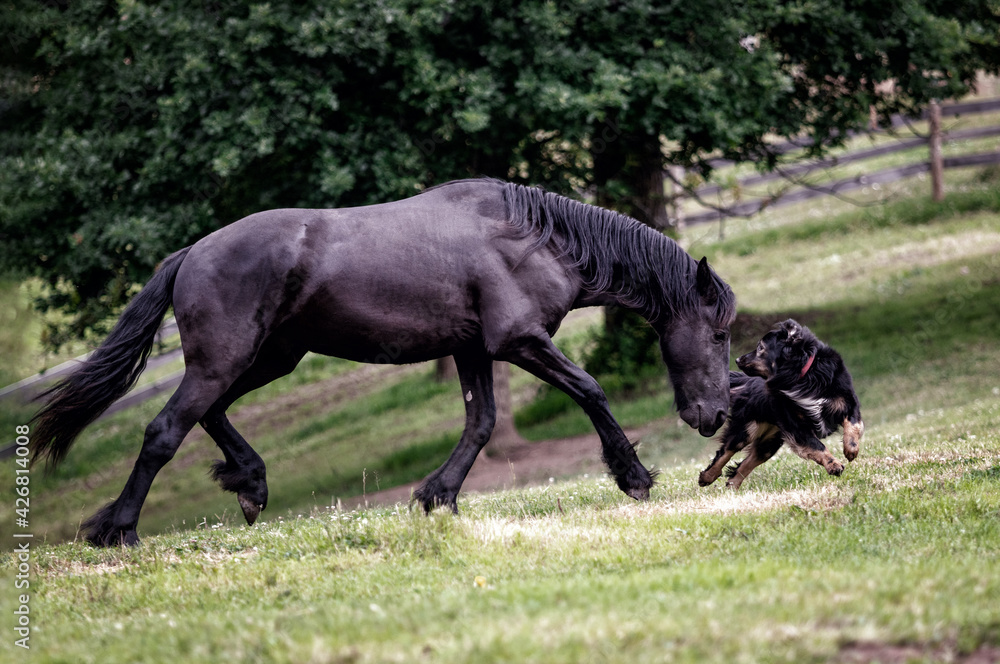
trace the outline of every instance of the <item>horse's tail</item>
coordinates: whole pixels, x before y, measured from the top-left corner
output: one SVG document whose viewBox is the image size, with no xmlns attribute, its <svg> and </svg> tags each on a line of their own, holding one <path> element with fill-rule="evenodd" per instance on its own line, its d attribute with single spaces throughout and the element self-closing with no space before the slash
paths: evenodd
<svg viewBox="0 0 1000 664">
<path fill-rule="evenodd" d="M 47 403 L 33 418 L 32 462 L 44 457 L 53 468 L 63 459 L 77 436 L 102 413 L 133 386 L 142 372 L 155 341 L 155 336 L 164 315 L 172 303 L 173 287 L 178 270 L 190 246 L 169 256 L 139 294 L 131 301 L 106 339 L 71 375 L 40 395 Z"/>
</svg>

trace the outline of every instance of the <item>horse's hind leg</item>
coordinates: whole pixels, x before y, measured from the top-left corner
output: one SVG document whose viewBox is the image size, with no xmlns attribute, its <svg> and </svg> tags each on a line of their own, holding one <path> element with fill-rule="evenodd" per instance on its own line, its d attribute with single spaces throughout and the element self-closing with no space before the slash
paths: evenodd
<svg viewBox="0 0 1000 664">
<path fill-rule="evenodd" d="M 447 505 L 457 514 L 457 495 L 479 452 L 488 442 L 495 423 L 496 413 L 493 388 L 492 359 L 483 351 L 467 353 L 456 353 L 455 358 L 465 404 L 466 422 L 460 441 L 446 462 L 426 478 L 412 495 L 419 502 L 427 513 L 439 505 Z"/>
<path fill-rule="evenodd" d="M 147 427 L 139 456 L 120 496 L 82 524 L 87 540 L 98 546 L 133 545 L 139 543 L 136 529 L 140 512 L 153 480 L 158 472 L 173 456 L 186 435 L 204 412 L 228 387 L 228 380 L 217 377 L 209 379 L 199 372 L 189 369 L 180 385 L 166 405 Z"/>
<path fill-rule="evenodd" d="M 248 524 L 252 525 L 261 511 L 266 507 L 268 495 L 266 480 L 266 468 L 262 459 L 230 423 L 224 412 L 216 412 L 205 416 L 201 421 L 202 426 L 214 440 L 223 453 L 225 460 L 219 460 L 213 463 L 212 477 L 219 482 L 224 490 L 237 493 L 237 498 Z"/>
<path fill-rule="evenodd" d="M 237 494 L 237 498 L 248 524 L 252 525 L 267 504 L 268 492 L 266 480 L 266 468 L 262 459 L 232 425 L 226 415 L 226 410 L 241 396 L 291 372 L 302 358 L 304 351 L 273 336 L 262 346 L 254 362 L 210 408 L 200 420 L 200 424 L 216 443 L 225 457 L 225 461 L 216 461 L 213 465 L 212 475 L 220 484 L 223 489 Z"/>
</svg>

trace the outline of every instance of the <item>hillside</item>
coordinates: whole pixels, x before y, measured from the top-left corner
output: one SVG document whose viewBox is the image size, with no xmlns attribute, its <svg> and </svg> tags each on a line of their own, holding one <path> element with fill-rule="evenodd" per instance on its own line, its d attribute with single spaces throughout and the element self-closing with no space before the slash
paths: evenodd
<svg viewBox="0 0 1000 664">
<path fill-rule="evenodd" d="M 734 332 L 733 354 L 744 352 L 771 323 L 793 315 L 840 351 L 853 372 L 868 427 L 860 457 L 837 479 L 785 451 L 756 471 L 739 493 L 695 483 L 715 445 L 678 425 L 663 385 L 639 399 L 612 403 L 627 428 L 641 430 L 640 458 L 664 469 L 648 504 L 623 497 L 604 475 L 574 464 L 598 450 L 583 437 L 561 469 L 531 488 L 460 496 L 461 517 L 436 512 L 429 519 L 401 504 L 350 510 L 347 498 L 416 479 L 443 460 L 462 426 L 457 386 L 430 382 L 428 367 L 366 368 L 313 357 L 294 375 L 245 399 L 232 418 L 268 463 L 272 502 L 258 527 L 243 527 L 233 499 L 220 493 L 205 473 L 216 452 L 204 434 L 192 435 L 156 482 L 139 526 L 145 543 L 136 550 L 99 551 L 79 543 L 35 546 L 31 586 L 38 661 L 207 661 L 225 658 L 267 662 L 466 661 L 1000 661 L 1000 518 L 1000 223 L 1000 183 L 995 172 L 953 175 L 945 203 L 932 205 L 914 182 L 899 186 L 885 205 L 865 208 L 836 204 L 819 216 L 791 208 L 740 226 L 731 222 L 721 242 L 712 228 L 694 227 L 683 240 L 693 254 L 706 254 L 739 296 L 741 315 Z M 79 520 L 121 489 L 154 403 L 96 424 L 52 478 L 32 474 L 32 523 L 37 538 L 72 538 Z M 528 438 L 588 435 L 586 417 L 573 408 L 524 430 Z M 585 346 L 591 318 L 583 314 L 559 339 L 572 355 Z M 517 372 L 513 381 L 521 408 L 534 398 L 538 384 Z M 9 617 L 15 607 L 6 592 L 0 610 Z"/>
</svg>

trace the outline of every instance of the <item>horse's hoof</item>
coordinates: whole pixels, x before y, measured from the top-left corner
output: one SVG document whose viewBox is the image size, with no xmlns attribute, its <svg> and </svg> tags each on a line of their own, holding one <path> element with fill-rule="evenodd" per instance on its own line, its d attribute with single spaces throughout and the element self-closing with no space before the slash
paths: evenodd
<svg viewBox="0 0 1000 664">
<path fill-rule="evenodd" d="M 264 507 L 264 505 L 255 501 L 243 494 L 238 494 L 238 500 L 248 525 L 253 525 Z"/>
<path fill-rule="evenodd" d="M 423 507 L 425 514 L 429 514 L 438 507 L 446 507 L 454 514 L 458 515 L 457 498 L 459 490 L 444 487 L 438 479 L 432 474 L 412 493 L 412 500 L 418 503 Z"/>
<path fill-rule="evenodd" d="M 109 533 L 91 535 L 86 539 L 89 543 L 99 548 L 105 548 L 126 546 L 131 547 L 137 546 L 140 541 L 135 530 L 128 530 L 126 531 L 117 531 Z"/>
<path fill-rule="evenodd" d="M 649 499 L 649 487 L 642 487 L 640 488 L 631 488 L 625 491 L 625 494 L 638 501 L 644 501 Z"/>
<path fill-rule="evenodd" d="M 458 515 L 459 511 L 457 505 L 457 498 L 454 496 L 442 498 L 435 496 L 429 499 L 418 499 L 424 510 L 425 514 L 429 514 L 438 507 L 446 507 L 453 515 Z"/>
</svg>

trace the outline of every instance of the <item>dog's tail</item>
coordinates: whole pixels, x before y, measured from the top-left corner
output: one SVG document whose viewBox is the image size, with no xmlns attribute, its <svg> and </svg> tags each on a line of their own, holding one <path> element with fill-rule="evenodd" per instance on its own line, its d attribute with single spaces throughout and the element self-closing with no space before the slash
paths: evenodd
<svg viewBox="0 0 1000 664">
<path fill-rule="evenodd" d="M 751 377 L 742 372 L 736 371 L 730 371 L 729 373 L 730 389 L 736 389 L 741 387 L 751 380 Z"/>
<path fill-rule="evenodd" d="M 45 458 L 53 468 L 63 459 L 77 436 L 102 413 L 133 386 L 144 369 L 162 319 L 172 302 L 173 286 L 179 268 L 190 246 L 168 257 L 157 272 L 124 311 L 108 337 L 83 363 L 75 372 L 40 395 L 47 403 L 33 418 L 32 463 Z"/>
</svg>

